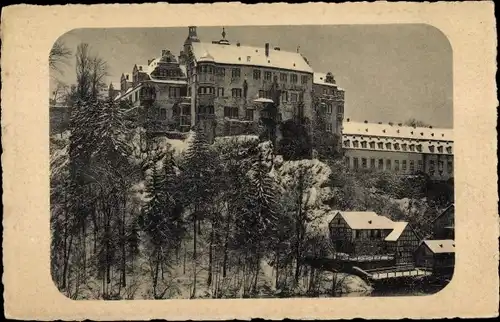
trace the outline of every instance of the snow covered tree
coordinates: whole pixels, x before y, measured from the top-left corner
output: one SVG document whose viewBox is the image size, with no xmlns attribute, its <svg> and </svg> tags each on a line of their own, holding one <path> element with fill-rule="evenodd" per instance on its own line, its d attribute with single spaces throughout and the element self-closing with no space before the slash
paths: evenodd
<svg viewBox="0 0 500 322">
<path fill-rule="evenodd" d="M 186 207 L 192 209 L 191 217 L 193 233 L 193 266 L 194 268 L 192 297 L 196 296 L 196 272 L 198 235 L 201 231 L 200 225 L 211 210 L 210 209 L 217 186 L 213 184 L 214 174 L 214 155 L 210 148 L 202 128 L 198 125 L 194 139 L 187 151 L 185 160 L 184 160 L 182 181 L 183 183 L 183 196 Z"/>
</svg>

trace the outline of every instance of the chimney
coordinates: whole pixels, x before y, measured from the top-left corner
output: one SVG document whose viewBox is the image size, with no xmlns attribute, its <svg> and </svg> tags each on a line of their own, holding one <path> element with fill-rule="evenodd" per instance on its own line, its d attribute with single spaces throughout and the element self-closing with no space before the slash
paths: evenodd
<svg viewBox="0 0 500 322">
<path fill-rule="evenodd" d="M 269 43 L 265 43 L 265 54 L 267 58 L 269 55 Z"/>
<path fill-rule="evenodd" d="M 280 47 L 274 47 L 274 50 L 279 51 L 280 51 Z"/>
<path fill-rule="evenodd" d="M 237 42 L 236 45 L 238 47 L 240 47 L 240 42 Z"/>
</svg>

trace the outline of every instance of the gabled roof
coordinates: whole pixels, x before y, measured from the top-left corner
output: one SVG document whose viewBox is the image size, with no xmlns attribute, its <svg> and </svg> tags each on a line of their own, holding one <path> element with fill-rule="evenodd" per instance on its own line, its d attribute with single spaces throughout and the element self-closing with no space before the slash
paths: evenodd
<svg viewBox="0 0 500 322">
<path fill-rule="evenodd" d="M 455 251 L 455 242 L 456 241 L 448 239 L 450 240 L 424 240 L 423 243 L 424 244 L 435 254 L 440 253 L 454 253 Z"/>
<path fill-rule="evenodd" d="M 344 90 L 342 88 L 338 87 L 338 85 L 334 83 L 330 83 L 326 82 L 326 78 L 327 74 L 326 73 L 314 72 L 313 81 L 314 85 L 315 84 L 325 85 L 337 88 L 340 90 Z"/>
<path fill-rule="evenodd" d="M 433 223 L 444 215 L 448 213 L 450 211 L 454 211 L 454 205 L 453 203 L 450 205 L 441 212 L 437 217 L 433 219 L 431 223 Z"/>
<path fill-rule="evenodd" d="M 340 214 L 350 227 L 352 229 L 394 229 L 394 222 L 387 217 L 378 215 L 374 212 L 369 211 L 359 212 L 341 211 L 336 214 Z"/>
<path fill-rule="evenodd" d="M 196 42 L 191 45 L 195 60 L 199 61 L 206 53 L 210 53 L 215 62 L 227 64 L 256 66 L 292 70 L 300 72 L 314 73 L 310 65 L 304 59 L 300 53 L 283 51 L 284 50 L 276 50 L 270 47 L 269 50 L 269 56 L 265 56 L 265 49 L 260 47 L 229 45 L 225 45 L 209 43 Z"/>
<path fill-rule="evenodd" d="M 401 235 L 408 224 L 408 222 L 394 222 L 393 225 L 393 230 L 385 239 L 385 241 L 397 241 Z"/>
</svg>

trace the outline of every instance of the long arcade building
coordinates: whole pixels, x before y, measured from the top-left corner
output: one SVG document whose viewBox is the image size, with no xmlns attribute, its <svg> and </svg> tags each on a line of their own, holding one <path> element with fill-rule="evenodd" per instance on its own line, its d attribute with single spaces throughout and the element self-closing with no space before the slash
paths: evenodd
<svg viewBox="0 0 500 322">
<path fill-rule="evenodd" d="M 347 166 L 352 169 L 374 169 L 391 171 L 403 175 L 409 175 L 419 172 L 423 172 L 429 175 L 432 180 L 445 181 L 453 177 L 453 130 L 445 128 L 419 127 L 404 126 L 400 124 L 392 124 L 352 122 L 348 119 L 343 123 L 342 138 L 342 143 L 345 153 L 345 161 Z"/>
</svg>

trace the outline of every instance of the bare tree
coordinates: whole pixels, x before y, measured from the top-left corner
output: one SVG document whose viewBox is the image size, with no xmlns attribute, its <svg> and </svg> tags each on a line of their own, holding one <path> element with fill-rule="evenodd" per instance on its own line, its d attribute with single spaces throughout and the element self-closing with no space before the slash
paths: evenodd
<svg viewBox="0 0 500 322">
<path fill-rule="evenodd" d="M 98 96 L 99 90 L 105 86 L 104 79 L 108 74 L 108 65 L 100 56 L 92 54 L 90 46 L 86 43 L 82 43 L 77 47 L 76 56 L 77 91 L 78 97 L 82 98 L 89 97 L 95 98 Z"/>
<path fill-rule="evenodd" d="M 72 51 L 61 41 L 57 40 L 54 44 L 50 51 L 49 56 L 49 65 L 50 69 L 58 72 L 62 74 L 62 70 L 60 68 L 60 64 L 63 63 L 67 63 L 67 59 L 72 55 Z"/>
</svg>

